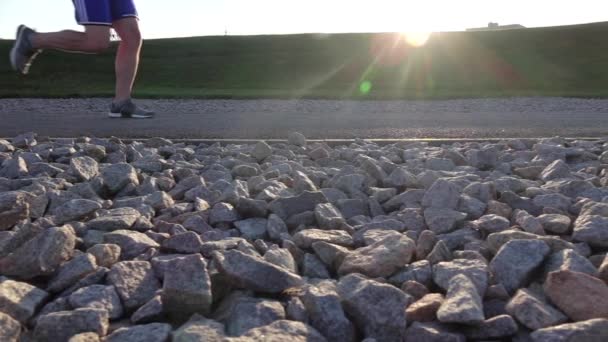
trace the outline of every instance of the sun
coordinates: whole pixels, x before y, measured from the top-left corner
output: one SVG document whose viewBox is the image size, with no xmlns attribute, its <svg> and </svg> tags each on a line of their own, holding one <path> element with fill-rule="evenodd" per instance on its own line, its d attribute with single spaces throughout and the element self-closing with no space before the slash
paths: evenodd
<svg viewBox="0 0 608 342">
<path fill-rule="evenodd" d="M 430 38 L 432 34 L 432 32 L 426 31 L 410 31 L 406 32 L 402 32 L 401 34 L 404 38 L 406 42 L 410 45 L 415 47 L 419 47 L 423 46 L 427 43 Z"/>
</svg>

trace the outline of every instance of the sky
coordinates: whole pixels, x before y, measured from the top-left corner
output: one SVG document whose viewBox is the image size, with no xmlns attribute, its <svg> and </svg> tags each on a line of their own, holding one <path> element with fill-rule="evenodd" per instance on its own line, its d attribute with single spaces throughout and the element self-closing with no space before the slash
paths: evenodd
<svg viewBox="0 0 608 342">
<path fill-rule="evenodd" d="M 521 24 L 528 27 L 549 26 L 608 21 L 608 0 L 602 0 L 386 0 L 162 0 L 135 0 L 139 12 L 142 34 L 147 39 L 158 38 L 211 35 L 230 35 L 357 32 L 423 32 L 458 31 L 468 28 L 486 26 L 490 21 L 502 24 Z M 71 0 L 0 0 L 0 38 L 12 39 L 17 26 L 22 23 L 41 31 L 53 31 L 65 29 L 81 29 L 74 21 L 74 10 Z"/>
</svg>

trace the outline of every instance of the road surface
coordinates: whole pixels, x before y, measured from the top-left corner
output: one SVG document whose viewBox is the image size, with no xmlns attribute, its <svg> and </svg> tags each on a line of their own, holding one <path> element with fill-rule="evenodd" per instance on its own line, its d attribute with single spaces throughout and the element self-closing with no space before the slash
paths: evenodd
<svg viewBox="0 0 608 342">
<path fill-rule="evenodd" d="M 374 138 L 379 139 L 436 138 L 494 138 L 563 136 L 568 137 L 591 137 L 608 136 L 608 100 L 551 98 L 515 98 L 511 99 L 472 99 L 429 101 L 345 101 L 323 100 L 144 100 L 137 102 L 157 111 L 157 118 L 149 120 L 110 119 L 106 116 L 109 99 L 0 99 L 0 137 L 11 137 L 30 130 L 44 136 L 59 137 L 93 136 L 102 137 L 144 138 L 158 136 L 175 139 L 185 138 L 190 139 L 284 139 L 291 131 L 299 131 L 309 138 L 328 139 Z"/>
</svg>

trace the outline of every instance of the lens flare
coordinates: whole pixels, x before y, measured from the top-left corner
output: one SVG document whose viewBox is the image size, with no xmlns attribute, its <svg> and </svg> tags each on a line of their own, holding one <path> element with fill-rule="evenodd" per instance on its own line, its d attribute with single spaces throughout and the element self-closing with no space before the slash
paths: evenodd
<svg viewBox="0 0 608 342">
<path fill-rule="evenodd" d="M 363 95 L 367 95 L 371 90 L 372 86 L 372 83 L 369 81 L 363 81 L 360 85 L 359 89 L 361 94 Z"/>
<path fill-rule="evenodd" d="M 418 31 L 414 32 L 403 32 L 402 35 L 407 43 L 412 46 L 415 47 L 419 47 L 423 46 L 427 43 L 431 36 L 432 32 Z"/>
</svg>

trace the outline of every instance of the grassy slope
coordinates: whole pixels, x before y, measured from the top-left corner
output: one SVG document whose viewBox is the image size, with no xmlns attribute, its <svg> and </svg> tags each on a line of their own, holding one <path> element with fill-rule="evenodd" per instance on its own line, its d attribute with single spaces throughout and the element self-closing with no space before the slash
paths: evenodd
<svg viewBox="0 0 608 342">
<path fill-rule="evenodd" d="M 400 41 L 393 50 L 395 34 L 357 34 L 207 37 L 145 41 L 136 95 L 140 97 L 292 97 L 353 98 L 422 98 L 512 96 L 567 96 L 608 97 L 608 22 L 585 25 L 504 31 L 436 33 L 423 48 L 413 48 Z M 31 74 L 25 77 L 15 75 L 6 63 L 0 63 L 0 97 L 27 96 L 56 97 L 79 96 L 109 96 L 113 89 L 113 50 L 95 57 L 84 55 L 45 51 L 34 64 Z M 359 85 L 364 79 L 372 83 L 371 93 L 365 95 L 360 94 Z M 0 56 L 7 56 L 11 41 L 0 41 Z"/>
</svg>

